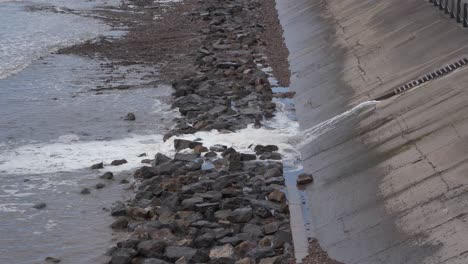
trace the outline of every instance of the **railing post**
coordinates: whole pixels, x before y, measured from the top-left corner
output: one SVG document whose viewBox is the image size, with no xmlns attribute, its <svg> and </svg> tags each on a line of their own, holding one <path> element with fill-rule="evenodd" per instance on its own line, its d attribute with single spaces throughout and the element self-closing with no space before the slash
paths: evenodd
<svg viewBox="0 0 468 264">
<path fill-rule="evenodd" d="M 451 18 L 455 18 L 455 0 L 451 0 L 451 10 L 450 14 Z"/>
<path fill-rule="evenodd" d="M 457 9 L 456 20 L 459 24 L 461 21 L 461 0 L 457 0 Z"/>
<path fill-rule="evenodd" d="M 464 27 L 468 27 L 468 23 L 467 19 L 468 13 L 468 3 L 464 3 L 463 21 L 463 25 Z"/>
</svg>

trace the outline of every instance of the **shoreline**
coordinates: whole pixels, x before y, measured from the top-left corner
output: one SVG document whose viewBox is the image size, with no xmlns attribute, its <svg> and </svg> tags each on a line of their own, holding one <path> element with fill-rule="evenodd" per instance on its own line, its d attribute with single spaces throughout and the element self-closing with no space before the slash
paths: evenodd
<svg viewBox="0 0 468 264">
<path fill-rule="evenodd" d="M 157 261 L 177 261 L 180 257 L 214 262 L 233 263 L 242 259 L 243 263 L 293 263 L 292 240 L 282 174 L 283 166 L 277 145 L 258 146 L 245 153 L 226 146 L 200 146 L 200 142 L 172 139 L 201 131 L 217 130 L 221 133 L 234 133 L 250 126 L 261 127 L 264 120 L 270 119 L 275 115 L 276 107 L 273 98 L 290 98 L 293 94 L 281 92 L 272 93 L 270 81 L 271 77 L 262 70 L 271 64 L 274 77 L 279 76 L 279 85 L 287 84 L 289 80 L 287 53 L 278 30 L 279 23 L 275 14 L 274 18 L 257 17 L 261 8 L 269 14 L 274 10 L 274 0 L 264 4 L 239 1 L 236 5 L 219 4 L 213 1 L 198 6 L 194 0 L 176 3 L 159 17 L 160 27 L 149 34 L 158 34 L 178 26 L 185 26 L 190 21 L 191 34 L 176 31 L 165 37 L 132 40 L 141 28 L 155 26 L 152 22 L 135 25 L 124 38 L 108 42 L 104 40 L 86 43 L 61 50 L 60 54 L 75 54 L 92 57 L 96 55 L 128 63 L 158 64 L 161 68 L 159 81 L 166 82 L 171 80 L 175 91 L 172 106 L 178 109 L 183 117 L 175 119 L 175 126 L 164 138 L 173 140 L 177 151 L 173 159 L 158 153 L 151 166 L 145 166 L 135 171 L 134 177 L 143 181 L 138 185 L 135 199 L 126 203 L 116 203 L 111 210 L 112 214 L 118 217 L 112 225 L 115 229 L 127 229 L 131 231 L 129 240 L 119 242 L 116 247 L 108 252 L 113 263 L 160 263 Z M 163 55 L 145 57 L 148 53 L 137 52 L 124 56 L 118 51 L 134 48 L 142 42 L 159 46 L 151 55 L 162 50 L 168 52 Z M 223 178 L 225 187 L 215 189 L 203 181 L 213 181 Z M 173 44 L 171 37 L 188 43 L 183 47 L 167 47 Z M 160 253 L 153 256 L 146 251 L 158 244 Z M 153 232 L 163 232 L 164 241 L 156 241 Z M 272 28 L 269 34 L 260 22 L 266 23 Z M 213 237 L 212 229 L 225 235 Z M 154 10 L 147 2 L 141 9 Z M 267 52 L 275 47 L 278 53 Z M 195 189 L 183 189 L 196 184 Z M 189 148 L 178 149 L 181 144 Z M 155 17 L 155 13 L 151 11 L 149 16 Z M 189 71 L 193 68 L 198 68 L 197 72 Z M 257 235 L 252 237 L 250 231 Z"/>
<path fill-rule="evenodd" d="M 108 252 L 111 258 L 110 263 L 186 263 L 199 262 L 222 263 L 289 263 L 293 262 L 292 243 L 284 184 L 282 176 L 283 166 L 277 145 L 253 146 L 249 153 L 237 151 L 221 142 L 210 146 L 198 141 L 181 140 L 176 137 L 203 131 L 217 130 L 221 133 L 234 133 L 249 126 L 261 127 L 264 119 L 273 117 L 276 109 L 268 75 L 261 69 L 267 67 L 262 51 L 264 47 L 260 35 L 265 31 L 256 18 L 257 3 L 247 3 L 242 1 L 236 5 L 221 4 L 210 0 L 197 7 L 188 15 L 209 23 L 207 27 L 201 28 L 201 44 L 194 55 L 192 51 L 184 56 L 194 57 L 192 68 L 199 69 L 195 72 L 182 74 L 171 84 L 175 90 L 173 107 L 178 109 L 182 117 L 176 120 L 176 125 L 164 138 L 174 138 L 175 157 L 170 158 L 158 152 L 151 166 L 145 166 L 135 171 L 134 178 L 141 180 L 135 197 L 130 203 L 116 203 L 110 211 L 118 219 L 111 225 L 116 229 L 126 229 L 131 232 L 129 239 L 120 242 Z"/>
</svg>

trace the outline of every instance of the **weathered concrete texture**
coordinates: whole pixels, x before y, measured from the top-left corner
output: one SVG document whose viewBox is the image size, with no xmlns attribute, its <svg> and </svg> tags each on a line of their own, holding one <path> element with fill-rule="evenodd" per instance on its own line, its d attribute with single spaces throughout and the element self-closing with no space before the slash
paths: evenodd
<svg viewBox="0 0 468 264">
<path fill-rule="evenodd" d="M 301 151 L 306 171 L 313 174 L 315 181 L 308 189 L 312 226 L 311 236 L 316 237 L 331 257 L 348 264 L 379 264 L 425 263 L 468 264 L 468 111 L 468 70 L 463 68 L 439 79 L 433 80 L 418 88 L 381 102 L 373 111 L 354 117 L 316 139 Z M 297 92 L 296 105 L 302 127 L 306 129 L 339 114 L 357 104 L 379 96 L 407 82 L 468 55 L 468 30 L 464 30 L 451 19 L 426 1 L 416 0 L 376 0 L 372 1 L 350 0 L 276 0 L 289 51 L 292 76 L 291 88 Z"/>
</svg>

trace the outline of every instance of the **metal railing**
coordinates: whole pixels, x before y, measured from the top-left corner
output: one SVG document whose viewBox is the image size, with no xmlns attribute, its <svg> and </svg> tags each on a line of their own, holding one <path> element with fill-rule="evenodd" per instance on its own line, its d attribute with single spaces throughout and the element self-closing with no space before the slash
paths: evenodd
<svg viewBox="0 0 468 264">
<path fill-rule="evenodd" d="M 458 23 L 462 23 L 464 27 L 468 27 L 468 3 L 462 3 L 462 0 L 429 0 L 429 3 L 434 3 L 432 4 L 440 9 L 438 10 L 443 10 L 445 14 L 450 14 L 450 17 L 455 19 Z"/>
</svg>

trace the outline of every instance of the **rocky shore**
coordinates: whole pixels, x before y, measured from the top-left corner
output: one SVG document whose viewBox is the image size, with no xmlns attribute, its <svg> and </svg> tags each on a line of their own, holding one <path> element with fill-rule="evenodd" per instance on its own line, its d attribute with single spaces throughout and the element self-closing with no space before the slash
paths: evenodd
<svg viewBox="0 0 468 264">
<path fill-rule="evenodd" d="M 171 83 L 174 89 L 172 107 L 178 109 L 182 117 L 174 120 L 175 125 L 163 138 L 173 140 L 175 155 L 171 158 L 159 152 L 153 159 L 143 159 L 142 163 L 150 163 L 134 171 L 136 190 L 135 198 L 130 201 L 114 203 L 110 211 L 115 220 L 111 227 L 118 232 L 128 232 L 128 239 L 119 242 L 108 253 L 111 264 L 200 263 L 294 263 L 293 249 L 288 207 L 284 187 L 282 156 L 275 145 L 252 145 L 249 150 L 240 151 L 218 142 L 214 145 L 204 145 L 203 138 L 193 141 L 176 138 L 182 135 L 214 130 L 224 133 L 233 133 L 250 125 L 260 128 L 263 120 L 271 118 L 275 115 L 276 104 L 272 101 L 274 96 L 286 97 L 292 94 L 280 95 L 272 92 L 269 76 L 264 69 L 268 67 L 266 32 L 272 30 L 277 33 L 275 28 L 266 29 L 262 21 L 273 25 L 275 20 L 265 18 L 274 8 L 274 1 L 248 1 L 244 0 L 222 1 L 186 1 L 160 15 L 166 30 L 172 21 L 179 26 L 190 21 L 191 40 L 181 39 L 183 48 L 172 48 L 164 55 L 158 55 L 150 59 L 137 52 L 121 58 L 133 62 L 145 60 L 167 62 L 161 67 L 162 78 L 172 77 Z M 91 55 L 95 52 L 115 58 L 116 50 L 126 46 L 102 42 L 88 44 L 61 51 Z M 158 3 L 134 2 L 143 11 L 159 8 Z M 276 56 L 277 72 L 288 70 L 286 60 L 280 63 Z M 159 39 L 181 34 L 178 29 L 169 35 L 156 37 Z M 288 75 L 280 74 L 282 83 L 287 83 Z M 128 35 L 121 43 L 130 44 Z M 157 50 L 161 51 L 163 41 L 159 41 Z M 281 39 L 274 40 L 269 43 L 282 43 Z M 262 17 L 262 10 L 271 10 L 266 13 Z M 156 52 L 145 50 L 146 55 Z"/>
</svg>

